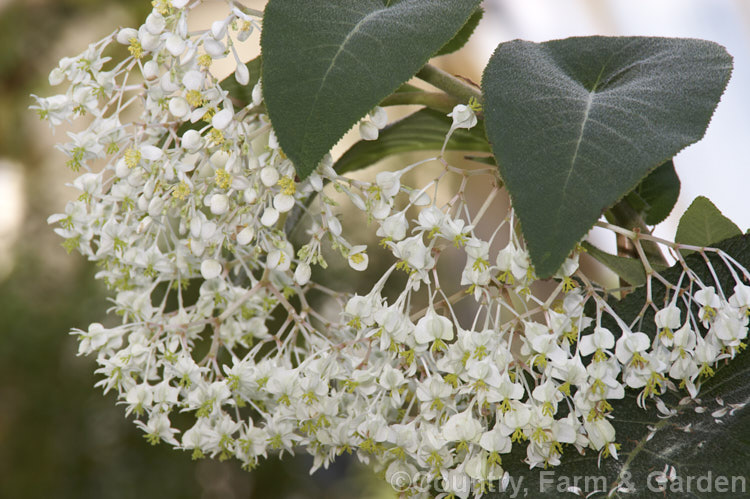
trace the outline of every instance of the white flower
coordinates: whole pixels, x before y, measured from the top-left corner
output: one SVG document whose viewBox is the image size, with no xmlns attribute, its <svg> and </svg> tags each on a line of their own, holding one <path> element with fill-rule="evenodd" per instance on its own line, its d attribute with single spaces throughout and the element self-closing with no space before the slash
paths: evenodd
<svg viewBox="0 0 750 499">
<path fill-rule="evenodd" d="M 388 391 L 393 402 L 393 407 L 399 407 L 401 404 L 403 399 L 402 395 L 401 388 L 405 380 L 403 373 L 386 365 L 383 370 L 383 373 L 378 381 L 379 385 Z"/>
<path fill-rule="evenodd" d="M 664 308 L 656 312 L 654 319 L 657 329 L 660 330 L 662 335 L 666 337 L 671 338 L 673 331 L 680 327 L 681 323 L 681 311 L 673 302 Z"/>
<path fill-rule="evenodd" d="M 477 443 L 482 435 L 482 424 L 473 417 L 469 408 L 465 411 L 454 415 L 449 418 L 442 427 L 442 435 L 448 442 Z"/>
<path fill-rule="evenodd" d="M 401 241 L 406 235 L 408 225 L 405 214 L 401 211 L 386 218 L 382 223 L 380 227 L 377 231 L 377 236 L 389 238 L 393 241 Z"/>
<path fill-rule="evenodd" d="M 431 307 L 422 318 L 418 321 L 414 332 L 416 342 L 424 344 L 438 340 L 451 341 L 454 337 L 453 323 L 448 318 L 437 314 Z"/>
<path fill-rule="evenodd" d="M 365 245 L 356 245 L 358 246 L 353 246 L 349 252 L 348 259 L 349 266 L 355 270 L 359 271 L 363 271 L 367 268 L 369 260 L 366 252 L 367 246 Z"/>
<path fill-rule="evenodd" d="M 160 14 L 156 12 L 152 12 L 147 18 L 144 25 L 148 31 L 152 34 L 156 35 L 160 34 L 164 30 L 166 23 L 165 19 Z"/>
<path fill-rule="evenodd" d="M 590 355 L 596 351 L 605 351 L 611 349 L 615 344 L 614 335 L 607 329 L 603 327 L 595 327 L 593 334 L 585 336 L 580 339 L 579 350 L 580 354 L 584 356 Z"/>
<path fill-rule="evenodd" d="M 252 101 L 253 105 L 256 106 L 260 105 L 262 101 L 262 90 L 261 83 L 260 79 L 253 88 L 251 93 Z"/>
<path fill-rule="evenodd" d="M 418 219 L 419 224 L 416 228 L 430 233 L 430 237 L 433 237 L 440 232 L 446 219 L 446 215 L 438 208 L 434 205 L 432 205 L 427 208 L 422 210 L 419 214 Z"/>
<path fill-rule="evenodd" d="M 166 38 L 165 47 L 170 53 L 173 57 L 179 57 L 184 52 L 186 47 L 186 43 L 184 39 L 180 36 L 173 33 Z"/>
<path fill-rule="evenodd" d="M 368 120 L 360 122 L 359 129 L 360 137 L 364 140 L 368 141 L 372 141 L 377 140 L 379 133 L 378 127 Z"/>
<path fill-rule="evenodd" d="M 587 433 L 588 438 L 595 450 L 600 450 L 606 445 L 614 441 L 615 437 L 615 428 L 605 419 L 597 419 L 592 421 L 584 420 L 583 425 Z"/>
<path fill-rule="evenodd" d="M 750 286 L 739 283 L 733 288 L 733 295 L 728 299 L 729 304 L 737 308 L 743 308 L 747 309 L 750 305 Z"/>
<path fill-rule="evenodd" d="M 204 76 L 202 72 L 195 70 L 190 70 L 185 73 L 182 79 L 182 83 L 184 87 L 188 90 L 201 90 L 203 85 L 204 80 Z"/>
<path fill-rule="evenodd" d="M 379 172 L 376 176 L 376 183 L 381 188 L 383 195 L 390 198 L 396 195 L 400 189 L 400 182 L 401 172 L 385 172 Z"/>
<path fill-rule="evenodd" d="M 501 274 L 502 279 L 512 284 L 517 280 L 522 281 L 526 278 L 529 264 L 527 253 L 521 249 L 509 244 L 499 252 L 496 258 L 496 265 Z"/>
<path fill-rule="evenodd" d="M 179 442 L 173 436 L 180 431 L 171 427 L 171 424 L 167 415 L 163 413 L 156 413 L 151 416 L 146 424 L 138 420 L 134 423 L 141 428 L 147 435 L 151 441 L 155 443 L 159 440 L 163 440 L 175 446 L 179 446 Z"/>
<path fill-rule="evenodd" d="M 695 301 L 702 305 L 699 311 L 699 316 L 705 328 L 715 318 L 717 310 L 721 305 L 721 301 L 719 297 L 715 292 L 715 288 L 712 286 L 711 286 L 700 289 L 699 291 L 695 292 L 693 297 Z"/>
<path fill-rule="evenodd" d="M 477 123 L 477 119 L 475 114 L 468 106 L 461 104 L 457 104 L 448 116 L 453 118 L 453 123 L 451 127 L 451 130 L 459 128 L 473 128 Z"/>
<path fill-rule="evenodd" d="M 431 268 L 434 264 L 434 260 L 430 254 L 430 250 L 424 245 L 421 235 L 416 235 L 399 242 L 395 244 L 389 243 L 392 247 L 395 256 L 406 263 L 412 270 L 421 271 Z"/>
<path fill-rule="evenodd" d="M 747 316 L 739 314 L 738 312 L 733 310 L 720 309 L 709 329 L 709 333 L 715 334 L 718 338 L 726 342 L 730 345 L 734 346 L 738 345 L 741 340 L 747 337 L 748 332 L 747 325 Z"/>
<path fill-rule="evenodd" d="M 624 331 L 617 341 L 615 352 L 617 359 L 624 365 L 628 365 L 635 354 L 639 354 L 646 351 L 649 347 L 651 342 L 647 335 L 641 332 L 633 333 L 629 331 Z"/>
<path fill-rule="evenodd" d="M 481 447 L 490 452 L 495 452 L 499 454 L 504 454 L 510 452 L 512 445 L 511 440 L 501 429 L 497 424 L 494 429 L 483 433 L 480 439 L 479 443 Z"/>
<path fill-rule="evenodd" d="M 217 40 L 209 38 L 204 41 L 204 47 L 208 55 L 215 59 L 219 59 L 224 57 L 226 48 L 225 48 L 224 44 Z"/>
<path fill-rule="evenodd" d="M 687 268 L 677 290 L 667 287 L 663 310 L 638 326 L 661 334 L 653 343 L 644 333 L 633 333 L 607 302 L 605 292 L 580 279 L 575 290 L 563 285 L 578 268 L 578 251 L 568 258 L 541 294 L 513 209 L 479 231 L 473 225 L 493 212 L 470 198 L 467 182 L 499 186 L 494 169 L 477 169 L 466 175 L 442 155 L 368 176 L 366 171 L 350 177 L 334 170 L 332 155 L 325 155 L 314 173 L 300 180 L 266 115 L 261 83 L 242 101 L 207 66 L 231 53 L 234 77 L 243 86 L 251 80 L 248 69 L 238 58 L 235 46 L 263 24 L 252 11 L 231 6 L 226 17 L 200 20 L 209 30 L 193 30 L 190 14 L 199 1 L 159 0 L 143 26 L 120 30 L 59 63 L 49 76 L 50 85 L 66 85 L 57 96 L 35 97 L 34 109 L 53 126 L 89 115 L 81 130 L 64 135 L 60 149 L 77 175 L 71 182 L 79 197 L 49 219 L 66 245 L 98 263 L 97 277 L 107 283 L 121 324 L 107 329 L 97 323 L 76 331 L 80 354 L 97 354 L 99 386 L 116 394 L 153 444 L 160 439 L 193 452 L 193 457 L 236 458 L 250 468 L 262 457 L 299 451 L 313 454 L 313 469 L 327 466 L 340 452 L 350 451 L 391 478 L 404 471 L 408 479 L 444 477 L 463 481 L 447 488 L 463 498 L 473 491 L 469 480 L 509 479 L 498 463 L 516 441 L 529 466 L 560 464 L 560 443 L 573 443 L 572 453 L 604 448 L 616 458 L 614 422 L 620 413 L 605 403 L 625 396 L 625 386 L 641 389 L 640 404 L 652 395 L 661 414 L 671 413 L 657 396 L 682 384 L 693 399 L 718 361 L 735 357 L 747 335 L 750 287 L 740 280 L 749 273 L 731 258 L 715 258 L 711 265 L 725 265 L 736 281 L 732 296 L 715 281 L 708 288 Z M 384 249 L 382 271 L 368 283 L 357 277 L 370 263 L 366 245 L 355 245 L 351 227 L 373 221 Z M 363 137 L 374 139 L 389 120 L 385 109 L 376 106 L 360 124 Z M 445 136 L 478 123 L 470 106 L 455 106 Z M 324 285 L 312 278 L 312 267 L 325 274 L 330 258 L 349 263 Z M 180 411 L 187 430 L 178 443 L 168 418 Z M 615 345 L 613 333 L 593 325 L 606 316 L 624 330 Z M 427 496 L 421 481 L 408 491 Z M 702 321 L 708 332 L 690 329 Z M 362 295 L 346 291 L 356 284 Z M 471 290 L 475 299 L 461 300 Z"/>
</svg>

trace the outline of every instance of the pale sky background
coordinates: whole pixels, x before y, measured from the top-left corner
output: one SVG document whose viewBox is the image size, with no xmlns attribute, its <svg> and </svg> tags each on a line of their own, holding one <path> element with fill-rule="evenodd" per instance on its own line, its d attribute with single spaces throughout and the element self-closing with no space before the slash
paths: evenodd
<svg viewBox="0 0 750 499">
<path fill-rule="evenodd" d="M 680 198 L 670 217 L 657 228 L 657 235 L 673 238 L 679 218 L 696 196 L 705 195 L 744 231 L 750 227 L 750 92 L 750 0 L 485 0 L 485 17 L 478 28 L 473 48 L 479 61 L 487 61 L 499 42 L 520 38 L 538 42 L 572 36 L 595 35 L 636 35 L 703 38 L 722 44 L 734 58 L 734 72 L 703 140 L 682 151 L 675 159 L 676 169 L 682 183 Z"/>
</svg>

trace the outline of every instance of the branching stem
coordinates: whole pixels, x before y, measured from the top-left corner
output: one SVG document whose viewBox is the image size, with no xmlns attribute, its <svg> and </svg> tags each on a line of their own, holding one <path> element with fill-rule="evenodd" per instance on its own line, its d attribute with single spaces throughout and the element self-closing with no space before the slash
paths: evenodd
<svg viewBox="0 0 750 499">
<path fill-rule="evenodd" d="M 482 100 L 481 90 L 477 87 L 464 80 L 452 75 L 441 69 L 427 63 L 416 75 L 417 77 L 452 96 L 456 98 L 460 103 L 467 104 L 472 98 L 481 104 Z"/>
</svg>

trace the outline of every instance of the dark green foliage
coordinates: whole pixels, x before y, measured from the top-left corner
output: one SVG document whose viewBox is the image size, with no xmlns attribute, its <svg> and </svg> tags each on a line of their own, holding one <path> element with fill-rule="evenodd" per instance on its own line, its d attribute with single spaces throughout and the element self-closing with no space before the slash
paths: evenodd
<svg viewBox="0 0 750 499">
<path fill-rule="evenodd" d="M 322 158 L 350 128 L 382 100 L 414 75 L 428 59 L 458 32 L 478 6 L 480 0 L 404 0 L 385 6 L 382 0 L 271 0 L 266 7 L 262 39 L 264 96 L 269 115 L 282 148 L 295 165 L 299 178 L 305 178 L 315 169 Z"/>
<path fill-rule="evenodd" d="M 645 223 L 649 225 L 655 225 L 660 223 L 669 216 L 678 199 L 681 185 L 673 161 L 669 160 L 658 167 L 645 177 L 626 197 L 631 206 L 641 214 Z"/>
<path fill-rule="evenodd" d="M 688 208 L 680 220 L 675 237 L 675 242 L 702 247 L 712 245 L 722 240 L 741 234 L 742 232 L 732 221 L 725 217 L 708 198 L 699 195 Z M 682 250 L 683 254 L 690 254 L 689 250 Z"/>
<path fill-rule="evenodd" d="M 721 45 L 702 40 L 630 37 L 582 37 L 538 43 L 517 40 L 499 45 L 485 70 L 483 84 L 486 127 L 500 170 L 519 218 L 537 274 L 544 279 L 553 274 L 602 213 L 635 187 L 647 175 L 682 149 L 702 137 L 731 73 L 732 59 Z"/>
</svg>

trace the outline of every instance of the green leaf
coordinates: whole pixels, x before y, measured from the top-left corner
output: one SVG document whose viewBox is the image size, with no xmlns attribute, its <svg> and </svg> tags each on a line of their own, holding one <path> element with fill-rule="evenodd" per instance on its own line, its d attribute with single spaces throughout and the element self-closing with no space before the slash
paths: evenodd
<svg viewBox="0 0 750 499">
<path fill-rule="evenodd" d="M 634 190 L 629 193 L 626 198 L 630 203 L 642 216 L 646 224 L 653 225 L 660 223 L 669 216 L 678 199 L 681 185 L 672 160 L 669 160 L 658 167 L 642 180 Z"/>
<path fill-rule="evenodd" d="M 488 136 L 520 221 L 537 274 L 543 278 L 551 276 L 604 211 L 631 190 L 652 170 L 672 157 L 679 151 L 702 137 L 731 73 L 732 58 L 720 45 L 704 40 L 630 37 L 582 37 L 538 43 L 515 40 L 498 46 L 483 74 L 484 109 Z"/>
<path fill-rule="evenodd" d="M 465 156 L 464 159 L 492 166 L 497 167 L 497 164 L 493 156 L 473 156 Z"/>
<path fill-rule="evenodd" d="M 699 395 L 700 402 L 682 400 L 686 392 L 669 392 L 662 397 L 667 407 L 676 411 L 674 417 L 664 418 L 649 401 L 647 411 L 638 407 L 636 402 L 637 390 L 627 389 L 625 399 L 611 401 L 614 418 L 610 420 L 616 431 L 616 441 L 621 444 L 619 459 L 603 458 L 598 465 L 598 454 L 590 450 L 581 456 L 569 445 L 565 450 L 560 465 L 544 470 L 531 470 L 522 461 L 526 456 L 525 449 L 519 448 L 503 459 L 503 469 L 509 472 L 512 480 L 505 495 L 489 493 L 489 497 L 505 497 L 520 483 L 521 498 L 525 488 L 531 498 L 578 497 L 572 494 L 565 495 L 567 486 L 578 476 L 583 497 L 645 498 L 684 497 L 703 498 L 747 496 L 750 484 L 750 404 L 746 405 L 750 398 L 750 350 L 745 350 L 734 359 L 716 369 L 716 374 L 703 383 Z M 750 266 L 750 236 L 738 236 L 715 245 L 730 255 L 745 267 Z M 627 322 L 635 318 L 642 308 L 647 292 L 646 288 L 640 288 L 612 307 Z M 722 288 L 730 291 L 736 282 L 716 254 L 708 254 Z M 686 258 L 688 265 L 706 283 L 717 284 L 701 256 L 693 255 Z M 678 479 L 671 483 L 665 494 L 656 489 L 655 475 L 664 470 L 665 465 L 674 466 Z M 744 477 L 744 489 L 739 488 L 742 483 L 735 479 L 735 493 L 718 494 L 715 480 L 719 476 L 736 477 Z M 674 284 L 678 283 L 683 269 L 678 265 L 663 272 L 662 277 Z M 663 303 L 664 285 L 654 280 L 653 302 Z M 642 322 L 652 327 L 643 331 L 653 337 L 656 333 L 652 309 Z M 626 483 L 636 487 L 633 493 L 615 490 Z M 713 478 L 703 480 L 704 484 L 699 489 L 695 480 L 710 473 Z M 726 413 L 715 419 L 713 412 L 728 407 Z M 603 321 L 602 325 L 616 331 L 618 326 Z M 706 491 L 705 480 L 710 481 L 712 487 Z M 691 487 L 688 491 L 688 477 L 693 477 Z M 599 489 L 605 493 L 591 494 Z M 733 411 L 731 404 L 738 404 Z M 695 412 L 701 406 L 703 412 Z"/>
<path fill-rule="evenodd" d="M 442 113 L 429 109 L 422 109 L 397 122 L 390 125 L 381 131 L 377 140 L 373 141 L 359 141 L 343 154 L 334 166 L 336 172 L 343 173 L 358 170 L 366 167 L 388 156 L 404 152 L 438 150 L 442 148 L 446 134 L 453 120 Z M 457 150 L 481 152 L 490 152 L 490 147 L 485 137 L 483 124 L 479 123 L 473 129 L 459 129 L 455 130 L 446 146 L 446 150 Z"/>
<path fill-rule="evenodd" d="M 436 56 L 446 55 L 460 50 L 468 41 L 474 32 L 484 14 L 484 10 L 480 7 L 475 10 L 458 33 L 438 51 L 435 55 Z"/>
<path fill-rule="evenodd" d="M 646 281 L 646 275 L 645 270 L 641 261 L 634 259 L 610 254 L 600 249 L 585 240 L 581 244 L 588 254 L 609 268 L 619 277 L 633 286 L 642 286 Z"/>
<path fill-rule="evenodd" d="M 703 247 L 712 245 L 721 240 L 741 234 L 742 232 L 733 222 L 724 216 L 708 198 L 699 195 L 688 208 L 680 220 L 675 237 L 675 242 L 690 245 Z M 682 250 L 682 254 L 688 254 L 692 251 Z"/>
<path fill-rule="evenodd" d="M 303 179 L 314 170 L 323 157 L 347 131 L 383 99 L 414 75 L 426 61 L 459 31 L 476 8 L 480 0 L 401 0 L 388 6 L 381 0 L 272 0 L 266 5 L 261 43 L 263 58 L 263 88 L 267 110 L 282 149 L 295 165 L 298 175 Z"/>
</svg>

